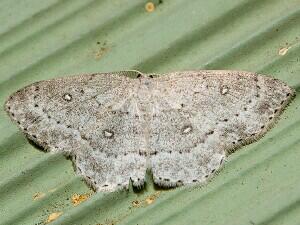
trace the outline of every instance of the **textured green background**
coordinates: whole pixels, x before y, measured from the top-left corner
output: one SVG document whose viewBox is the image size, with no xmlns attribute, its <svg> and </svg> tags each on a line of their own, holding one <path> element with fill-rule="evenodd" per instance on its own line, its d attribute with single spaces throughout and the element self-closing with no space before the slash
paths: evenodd
<svg viewBox="0 0 300 225">
<path fill-rule="evenodd" d="M 233 154 L 226 163 L 224 169 L 207 186 L 162 191 L 158 197 L 152 204 L 134 208 L 131 201 L 144 199 L 156 191 L 150 182 L 144 191 L 138 193 L 133 191 L 107 194 L 93 194 L 90 199 L 77 206 L 73 206 L 70 199 L 74 193 L 86 193 L 90 191 L 82 180 L 75 175 L 70 161 L 59 155 L 46 154 L 37 150 L 29 144 L 1 108 L 0 115 L 0 225 L 9 225 L 44 224 L 50 213 L 60 211 L 64 214 L 51 224 L 91 225 L 102 224 L 200 224 L 263 225 L 300 224 L 300 32 L 300 0 L 203 0 L 199 1 L 171 0 L 154 1 L 156 8 L 153 13 L 145 12 L 146 1 L 136 0 L 105 0 L 101 1 L 83 0 L 0 0 L 0 100 L 1 106 L 9 94 L 27 84 L 40 80 L 71 74 L 137 69 L 143 72 L 164 72 L 180 70 L 209 69 L 229 69 L 253 71 L 269 74 L 284 81 L 296 89 L 298 95 L 283 114 L 278 124 L 265 137 Z M 277 53 L 281 47 L 289 47 L 288 52 L 282 56 Z M 33 194 L 41 192 L 46 195 L 38 200 L 33 200 Z"/>
</svg>

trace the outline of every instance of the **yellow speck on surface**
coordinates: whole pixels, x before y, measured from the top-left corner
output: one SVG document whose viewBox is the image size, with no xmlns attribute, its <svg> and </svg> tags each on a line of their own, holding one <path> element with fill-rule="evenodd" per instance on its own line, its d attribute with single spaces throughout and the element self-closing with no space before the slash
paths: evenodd
<svg viewBox="0 0 300 225">
<path fill-rule="evenodd" d="M 146 200 L 145 200 L 148 205 L 152 204 L 155 200 L 156 199 L 152 196 L 148 196 L 150 197 L 146 198 Z"/>
<path fill-rule="evenodd" d="M 95 59 L 99 59 L 110 49 L 106 47 L 102 47 L 98 49 L 95 53 Z"/>
<path fill-rule="evenodd" d="M 287 53 L 290 48 L 291 47 L 283 47 L 279 49 L 278 54 L 282 56 L 283 56 Z"/>
<path fill-rule="evenodd" d="M 159 197 L 160 193 L 160 191 L 158 191 L 153 194 L 147 197 L 146 199 L 142 200 L 136 200 L 132 201 L 132 206 L 138 208 L 138 207 L 142 207 L 142 206 L 144 207 L 151 204 L 155 202 L 155 200 Z"/>
<path fill-rule="evenodd" d="M 71 199 L 74 206 L 76 206 L 85 201 L 90 197 L 90 194 L 74 194 Z"/>
<path fill-rule="evenodd" d="M 33 196 L 33 200 L 38 200 L 44 197 L 45 195 L 45 193 L 39 192 L 35 193 Z"/>
<path fill-rule="evenodd" d="M 146 2 L 145 9 L 147 12 L 153 12 L 155 10 L 155 6 L 153 2 L 148 2 L 147 4 Z"/>
<path fill-rule="evenodd" d="M 157 191 L 155 194 L 151 195 L 145 199 L 145 202 L 149 205 L 153 203 L 160 194 L 160 191 Z"/>
<path fill-rule="evenodd" d="M 52 213 L 49 215 L 47 220 L 46 223 L 49 223 L 55 220 L 60 216 L 62 215 L 62 212 L 56 212 Z"/>
<path fill-rule="evenodd" d="M 132 201 L 132 206 L 135 207 L 139 207 L 141 203 L 141 202 L 137 200 L 133 200 L 135 201 Z"/>
</svg>

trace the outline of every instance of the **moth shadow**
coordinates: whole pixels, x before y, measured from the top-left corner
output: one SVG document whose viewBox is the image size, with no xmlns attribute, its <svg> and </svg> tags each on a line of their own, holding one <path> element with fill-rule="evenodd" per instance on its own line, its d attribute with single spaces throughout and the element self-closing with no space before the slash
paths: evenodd
<svg viewBox="0 0 300 225">
<path fill-rule="evenodd" d="M 43 146 L 32 140 L 28 138 L 26 138 L 30 145 L 31 145 L 36 149 L 41 152 L 45 152 L 43 153 L 48 152 L 50 152 L 48 150 L 43 147 Z"/>
</svg>

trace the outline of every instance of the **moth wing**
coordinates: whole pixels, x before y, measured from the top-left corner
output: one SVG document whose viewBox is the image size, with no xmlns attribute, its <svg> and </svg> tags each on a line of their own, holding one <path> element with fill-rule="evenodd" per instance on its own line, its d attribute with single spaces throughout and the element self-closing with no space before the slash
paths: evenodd
<svg viewBox="0 0 300 225">
<path fill-rule="evenodd" d="M 222 164 L 227 154 L 261 137 L 272 126 L 279 115 L 294 95 L 294 91 L 284 83 L 276 79 L 248 72 L 230 71 L 192 71 L 166 74 L 156 79 L 153 93 L 153 112 L 149 129 L 150 137 L 149 142 L 151 166 L 155 183 L 164 186 L 175 186 L 194 183 L 204 183 Z"/>
<path fill-rule="evenodd" d="M 146 158 L 140 152 L 144 150 L 145 146 L 141 124 L 134 111 L 135 95 L 138 84 L 137 80 L 122 76 L 118 73 L 103 73 L 98 74 L 74 76 L 38 82 L 28 86 L 18 91 L 9 98 L 5 105 L 6 110 L 10 116 L 18 125 L 28 138 L 44 149 L 51 152 L 62 152 L 66 155 L 70 155 L 76 168 L 77 173 L 83 176 L 89 184 L 99 191 L 113 191 L 120 188 L 128 188 L 129 178 L 133 180 L 133 185 L 138 186 L 143 185 L 146 168 Z"/>
</svg>

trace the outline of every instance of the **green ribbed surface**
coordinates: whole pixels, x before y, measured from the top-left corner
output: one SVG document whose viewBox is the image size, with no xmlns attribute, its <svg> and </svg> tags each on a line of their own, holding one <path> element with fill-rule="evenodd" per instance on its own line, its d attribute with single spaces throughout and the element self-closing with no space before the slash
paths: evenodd
<svg viewBox="0 0 300 225">
<path fill-rule="evenodd" d="M 180 70 L 213 69 L 227 69 L 244 70 L 269 74 L 284 81 L 296 89 L 298 95 L 282 116 L 278 124 L 261 140 L 242 149 L 231 156 L 218 176 L 204 187 L 184 188 L 162 191 L 153 203 L 148 205 L 143 202 L 140 207 L 134 207 L 132 201 L 145 199 L 156 191 L 150 182 L 144 191 L 138 192 L 133 191 L 107 194 L 94 194 L 86 201 L 75 207 L 71 202 L 71 196 L 75 193 L 86 193 L 91 192 L 82 180 L 74 174 L 71 162 L 60 155 L 45 154 L 29 144 L 1 108 L 0 115 L 0 225 L 23 225 L 43 224 L 51 213 L 56 212 L 64 213 L 51 224 L 87 225 L 106 224 L 137 224 L 141 225 L 156 224 L 198 224 L 265 225 L 300 224 L 300 30 L 300 0 L 206 0 L 196 1 L 173 0 L 154 1 L 156 8 L 153 13 L 145 12 L 146 1 L 136 0 L 49 0 L 45 1 L 33 0 L 0 0 L 0 104 L 2 105 L 9 94 L 27 84 L 40 80 L 71 74 L 137 69 L 143 72 L 164 72 Z M 278 55 L 279 49 L 286 46 L 291 47 L 285 55 Z M 46 195 L 35 201 L 32 196 L 39 192 Z"/>
</svg>

